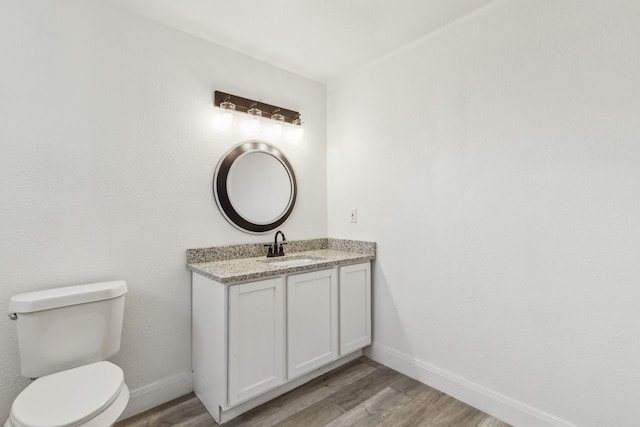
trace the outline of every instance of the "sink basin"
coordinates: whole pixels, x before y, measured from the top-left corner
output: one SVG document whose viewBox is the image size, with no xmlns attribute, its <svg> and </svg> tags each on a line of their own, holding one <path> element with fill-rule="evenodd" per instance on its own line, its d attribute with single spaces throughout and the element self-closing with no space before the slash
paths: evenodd
<svg viewBox="0 0 640 427">
<path fill-rule="evenodd" d="M 291 257 L 277 258 L 272 258 L 261 261 L 267 263 L 270 265 L 276 267 L 281 267 L 283 268 L 300 266 L 305 265 L 319 261 L 321 261 L 325 258 L 310 256 L 289 256 Z"/>
</svg>

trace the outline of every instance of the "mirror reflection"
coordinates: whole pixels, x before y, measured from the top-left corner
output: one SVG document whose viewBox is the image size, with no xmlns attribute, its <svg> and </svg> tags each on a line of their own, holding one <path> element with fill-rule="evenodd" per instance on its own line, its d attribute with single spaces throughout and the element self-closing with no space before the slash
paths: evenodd
<svg viewBox="0 0 640 427">
<path fill-rule="evenodd" d="M 267 153 L 257 151 L 243 154 L 234 161 L 231 167 L 227 181 L 227 189 L 232 206 L 247 220 L 257 224 L 268 224 L 283 215 L 286 211 L 291 195 L 291 181 L 286 168 L 278 159 Z"/>
</svg>

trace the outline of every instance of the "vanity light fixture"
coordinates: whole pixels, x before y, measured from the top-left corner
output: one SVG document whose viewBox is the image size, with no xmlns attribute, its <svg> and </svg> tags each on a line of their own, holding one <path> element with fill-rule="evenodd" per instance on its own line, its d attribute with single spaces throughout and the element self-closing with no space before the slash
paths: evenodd
<svg viewBox="0 0 640 427">
<path fill-rule="evenodd" d="M 302 123 L 299 112 L 245 98 L 219 91 L 215 91 L 214 96 L 214 106 L 221 108 L 224 114 L 228 114 L 232 117 L 234 112 L 242 112 L 247 114 L 251 120 L 249 126 L 257 132 L 259 126 L 264 112 L 274 112 L 269 117 L 275 124 L 274 129 L 276 134 L 281 135 L 283 124 L 288 123 L 293 125 L 297 133 L 302 133 L 297 129 L 302 129 Z"/>
</svg>

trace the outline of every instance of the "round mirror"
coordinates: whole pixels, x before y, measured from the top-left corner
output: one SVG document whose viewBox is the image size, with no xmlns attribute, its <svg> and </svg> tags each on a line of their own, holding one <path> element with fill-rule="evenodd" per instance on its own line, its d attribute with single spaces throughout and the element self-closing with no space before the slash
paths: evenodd
<svg viewBox="0 0 640 427">
<path fill-rule="evenodd" d="M 235 146 L 222 157 L 216 169 L 213 184 L 214 195 L 221 212 L 230 223 L 241 230 L 252 233 L 262 233 L 270 231 L 282 225 L 289 217 L 293 209 L 297 194 L 295 177 L 292 167 L 284 155 L 272 145 L 258 141 L 249 141 Z"/>
</svg>

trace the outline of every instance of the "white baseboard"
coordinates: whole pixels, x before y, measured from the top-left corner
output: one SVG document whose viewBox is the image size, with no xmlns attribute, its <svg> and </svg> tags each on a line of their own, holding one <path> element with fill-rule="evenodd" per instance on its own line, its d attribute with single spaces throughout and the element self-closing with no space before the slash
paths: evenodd
<svg viewBox="0 0 640 427">
<path fill-rule="evenodd" d="M 503 395 L 476 384 L 429 364 L 413 358 L 391 348 L 374 342 L 371 347 L 366 351 L 366 355 L 375 361 L 380 363 L 445 393 L 501 420 L 518 427 L 577 427 L 577 426 Z"/>
<path fill-rule="evenodd" d="M 129 402 L 125 410 L 119 419 L 122 420 L 184 395 L 193 391 L 193 384 L 192 375 L 190 372 L 176 375 L 131 391 Z"/>
</svg>

